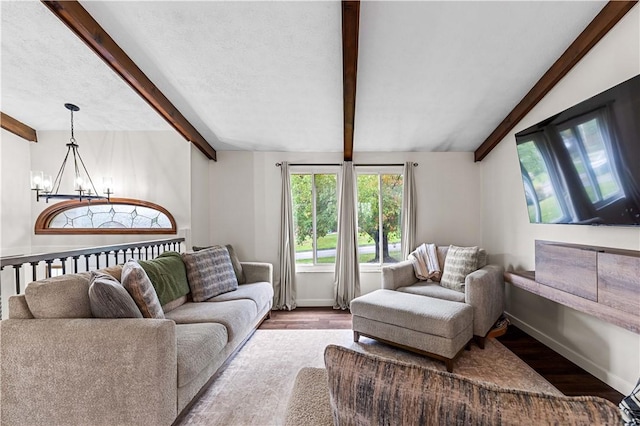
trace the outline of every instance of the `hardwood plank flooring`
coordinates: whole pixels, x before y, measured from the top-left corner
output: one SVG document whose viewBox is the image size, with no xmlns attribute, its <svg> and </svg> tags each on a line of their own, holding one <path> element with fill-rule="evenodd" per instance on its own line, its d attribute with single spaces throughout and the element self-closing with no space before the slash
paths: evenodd
<svg viewBox="0 0 640 426">
<path fill-rule="evenodd" d="M 567 396 L 591 395 L 602 397 L 617 405 L 624 396 L 620 393 L 573 363 L 563 357 L 514 326 L 510 324 L 506 334 L 497 338 L 501 343 Z M 259 329 L 351 329 L 351 315 L 348 311 L 336 310 L 326 307 L 321 308 L 298 308 L 293 311 L 272 311 L 271 318 L 263 322 Z"/>
</svg>

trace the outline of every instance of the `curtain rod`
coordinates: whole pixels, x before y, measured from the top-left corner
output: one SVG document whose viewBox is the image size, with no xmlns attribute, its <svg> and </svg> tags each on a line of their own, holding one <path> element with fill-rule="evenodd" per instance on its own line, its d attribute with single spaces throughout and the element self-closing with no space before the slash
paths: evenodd
<svg viewBox="0 0 640 426">
<path fill-rule="evenodd" d="M 365 167 L 373 167 L 377 166 L 381 167 L 400 166 L 404 166 L 404 163 L 380 163 L 376 164 L 370 163 L 362 163 L 360 164 L 354 164 L 354 166 Z M 339 166 L 343 163 L 292 163 L 288 166 L 307 166 L 311 167 L 320 166 Z M 281 167 L 282 163 L 279 162 L 274 164 L 277 167 Z M 418 163 L 413 162 L 413 166 L 416 167 L 418 166 Z"/>
</svg>

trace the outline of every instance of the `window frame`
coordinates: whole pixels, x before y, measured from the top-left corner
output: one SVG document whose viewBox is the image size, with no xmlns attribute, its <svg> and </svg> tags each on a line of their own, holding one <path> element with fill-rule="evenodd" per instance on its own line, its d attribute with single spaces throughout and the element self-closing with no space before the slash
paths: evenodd
<svg viewBox="0 0 640 426">
<path fill-rule="evenodd" d="M 368 166 L 355 166 L 356 184 L 357 186 L 357 177 L 360 175 L 377 175 L 378 179 L 378 223 L 381 229 L 383 228 L 382 220 L 383 210 L 383 203 L 381 181 L 382 177 L 381 176 L 385 174 L 396 174 L 402 176 L 403 196 L 404 198 L 404 185 L 405 183 L 404 170 L 403 166 L 366 165 Z M 365 272 L 380 272 L 383 266 L 393 265 L 393 263 L 384 262 L 384 257 L 382 261 L 376 264 L 358 262 L 360 271 Z M 379 243 L 379 252 L 384 254 L 384 242 L 383 238 L 379 238 L 378 245 Z M 400 242 L 400 246 L 402 246 L 402 235 L 401 233 Z M 401 203 L 400 210 L 402 215 L 402 201 Z M 359 204 L 359 199 L 356 199 L 356 204 Z"/>
<path fill-rule="evenodd" d="M 177 227 L 175 219 L 168 210 L 157 204 L 150 202 L 136 199 L 122 198 L 112 198 L 109 200 L 72 200 L 64 201 L 54 204 L 42 211 L 36 220 L 34 228 L 35 234 L 43 235 L 102 235 L 109 234 L 113 235 L 130 234 L 177 234 Z M 150 208 L 158 211 L 166 215 L 171 224 L 171 228 L 49 228 L 50 224 L 55 217 L 64 212 L 79 207 L 95 205 L 108 205 L 106 204 L 129 205 Z"/>
<path fill-rule="evenodd" d="M 317 235 L 316 230 L 317 226 L 316 219 L 316 211 L 317 205 L 315 181 L 315 175 L 327 174 L 332 174 L 336 176 L 336 199 L 339 204 L 339 192 L 342 178 L 341 167 L 334 165 L 317 165 L 313 166 L 292 166 L 289 170 L 290 180 L 293 175 L 312 175 L 312 225 L 313 229 L 312 244 L 312 257 L 313 263 L 309 264 L 295 262 L 296 272 L 331 272 L 335 270 L 335 263 L 317 263 Z M 291 205 L 294 206 L 292 189 L 290 186 L 291 196 Z M 294 252 L 296 244 L 295 239 L 296 238 L 294 229 Z M 336 212 L 336 224 L 338 219 L 338 212 Z"/>
</svg>

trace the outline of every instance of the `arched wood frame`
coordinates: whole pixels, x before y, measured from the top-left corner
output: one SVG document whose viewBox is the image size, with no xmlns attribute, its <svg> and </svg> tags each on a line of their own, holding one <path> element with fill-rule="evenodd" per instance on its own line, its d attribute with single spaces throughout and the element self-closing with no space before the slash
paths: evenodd
<svg viewBox="0 0 640 426">
<path fill-rule="evenodd" d="M 110 201 L 104 200 L 84 200 L 82 201 L 72 200 L 60 202 L 53 205 L 44 210 L 38 217 L 35 223 L 34 234 L 62 235 L 63 234 L 89 235 L 102 234 L 176 234 L 177 230 L 176 221 L 169 211 L 163 207 L 154 203 L 137 199 L 117 198 L 112 197 Z M 63 212 L 78 207 L 104 204 L 125 204 L 150 208 L 158 211 L 166 215 L 171 224 L 171 228 L 48 228 L 54 217 Z"/>
</svg>

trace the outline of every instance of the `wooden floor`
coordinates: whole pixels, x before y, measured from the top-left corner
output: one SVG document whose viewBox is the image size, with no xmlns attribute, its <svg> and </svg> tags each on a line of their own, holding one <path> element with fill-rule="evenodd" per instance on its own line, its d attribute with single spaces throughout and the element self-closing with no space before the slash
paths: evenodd
<svg viewBox="0 0 640 426">
<path fill-rule="evenodd" d="M 498 338 L 501 343 L 567 396 L 592 395 L 607 399 L 617 405 L 624 396 L 617 391 L 514 326 L 510 324 L 506 334 Z M 260 329 L 351 329 L 351 316 L 349 311 L 334 310 L 330 308 L 298 308 L 293 311 L 273 311 L 271 317 L 261 324 Z"/>
</svg>

